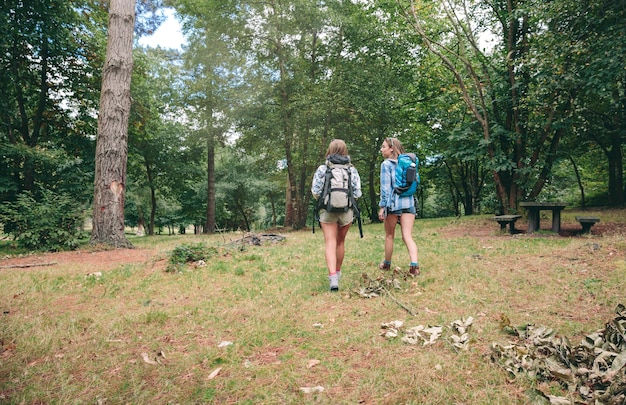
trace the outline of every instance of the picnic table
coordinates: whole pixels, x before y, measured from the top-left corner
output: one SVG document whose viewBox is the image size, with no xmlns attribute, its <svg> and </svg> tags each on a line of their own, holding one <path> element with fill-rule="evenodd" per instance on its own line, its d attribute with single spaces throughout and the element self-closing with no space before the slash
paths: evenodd
<svg viewBox="0 0 626 405">
<path fill-rule="evenodd" d="M 547 210 L 552 211 L 552 226 L 551 230 L 556 233 L 560 232 L 561 212 L 566 206 L 566 203 L 556 202 L 520 202 L 518 206 L 525 208 L 528 213 L 528 232 L 530 233 L 540 229 L 540 210 Z"/>
</svg>

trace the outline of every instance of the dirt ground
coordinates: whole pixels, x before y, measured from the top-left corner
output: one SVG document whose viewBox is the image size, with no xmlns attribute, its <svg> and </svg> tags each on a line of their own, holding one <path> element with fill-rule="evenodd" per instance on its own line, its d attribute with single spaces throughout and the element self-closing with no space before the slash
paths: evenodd
<svg viewBox="0 0 626 405">
<path fill-rule="evenodd" d="M 115 268 L 121 264 L 149 264 L 154 268 L 165 268 L 167 264 L 164 257 L 160 257 L 156 249 L 112 249 L 114 250 L 90 251 L 81 250 L 77 251 L 37 254 L 18 257 L 8 257 L 0 258 L 0 270 L 10 268 L 20 268 L 25 269 L 46 266 L 64 265 L 73 264 L 87 269 L 91 272 L 105 271 Z M 507 237 L 512 237 L 508 232 L 500 234 L 498 230 L 498 224 L 489 220 L 473 224 L 468 223 L 452 224 L 440 229 L 439 233 L 447 238 L 452 238 L 469 236 L 487 239 Z M 591 235 L 596 236 L 620 234 L 626 235 L 626 223 L 598 223 L 591 228 Z M 580 224 L 564 224 L 558 237 L 580 237 Z M 526 234 L 527 224 L 521 223 L 516 226 L 516 234 L 528 237 L 557 237 L 545 232 L 531 235 Z M 550 229 L 550 223 L 542 221 L 540 229 Z"/>
<path fill-rule="evenodd" d="M 89 269 L 90 272 L 100 272 L 113 269 L 122 264 L 131 264 L 152 263 L 161 267 L 165 268 L 165 259 L 155 261 L 155 257 L 159 253 L 154 249 L 112 249 L 114 250 L 91 251 L 77 251 L 37 254 L 18 257 L 0 258 L 0 270 L 10 268 L 20 268 L 25 270 L 42 266 L 49 266 L 73 264 L 78 265 L 82 268 Z"/>
</svg>

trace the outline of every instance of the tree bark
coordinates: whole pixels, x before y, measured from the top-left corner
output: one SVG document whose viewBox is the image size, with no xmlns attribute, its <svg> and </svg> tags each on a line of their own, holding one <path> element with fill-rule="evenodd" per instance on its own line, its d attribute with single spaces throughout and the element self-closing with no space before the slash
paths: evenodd
<svg viewBox="0 0 626 405">
<path fill-rule="evenodd" d="M 135 0 L 110 0 L 108 36 L 106 57 L 103 73 L 95 162 L 93 225 L 91 244 L 104 244 L 116 247 L 132 248 L 132 244 L 127 239 L 125 235 L 124 212 L 125 188 L 128 146 L 128 124 L 131 101 L 130 86 L 133 65 L 132 50 L 135 15 Z"/>
<path fill-rule="evenodd" d="M 573 157 L 570 154 L 569 159 L 572 164 L 577 181 L 578 186 L 581 194 L 581 207 L 584 211 L 586 209 L 586 205 L 584 188 L 578 167 Z"/>
<path fill-rule="evenodd" d="M 620 207 L 625 205 L 625 196 L 623 190 L 624 183 L 623 176 L 623 162 L 621 138 L 619 135 L 619 129 L 612 131 L 610 140 L 611 144 L 610 148 L 606 152 L 608 160 L 609 173 L 608 184 L 608 201 L 610 206 Z"/>
<path fill-rule="evenodd" d="M 216 223 L 216 214 L 215 209 L 216 202 L 215 167 L 215 138 L 210 125 L 208 128 L 209 132 L 207 142 L 207 196 L 206 219 L 204 233 L 211 234 L 215 233 Z"/>
</svg>

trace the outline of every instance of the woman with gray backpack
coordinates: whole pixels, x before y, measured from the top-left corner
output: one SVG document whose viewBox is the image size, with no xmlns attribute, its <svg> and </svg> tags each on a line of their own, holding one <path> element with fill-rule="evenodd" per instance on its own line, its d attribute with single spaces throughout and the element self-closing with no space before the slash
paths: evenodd
<svg viewBox="0 0 626 405">
<path fill-rule="evenodd" d="M 337 292 L 339 288 L 339 280 L 341 276 L 341 269 L 345 253 L 345 239 L 349 229 L 355 217 L 359 215 L 356 201 L 362 194 L 360 177 L 356 168 L 351 164 L 346 143 L 339 139 L 334 139 L 329 145 L 326 155 L 326 162 L 318 167 L 313 177 L 311 191 L 314 197 L 318 200 L 317 207 L 317 218 L 324 235 L 325 243 L 325 259 L 328 271 L 331 292 Z"/>
</svg>

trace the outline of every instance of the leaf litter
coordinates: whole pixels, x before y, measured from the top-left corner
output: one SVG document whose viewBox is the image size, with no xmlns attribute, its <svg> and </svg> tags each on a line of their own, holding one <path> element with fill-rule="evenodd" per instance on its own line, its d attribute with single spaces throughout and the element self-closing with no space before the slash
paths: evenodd
<svg viewBox="0 0 626 405">
<path fill-rule="evenodd" d="M 524 375 L 542 382 L 556 381 L 569 392 L 569 396 L 556 396 L 537 390 L 537 394 L 544 399 L 544 403 L 554 404 L 587 405 L 614 405 L 626 403 L 626 341 L 626 307 L 620 303 L 616 308 L 616 316 L 601 329 L 584 337 L 579 345 L 573 346 L 567 337 L 559 336 L 552 328 L 527 324 L 520 327 L 512 327 L 509 320 L 504 316 L 500 317 L 503 330 L 518 339 L 505 345 L 493 342 L 491 346 L 491 360 L 498 364 L 514 378 Z"/>
<path fill-rule="evenodd" d="M 517 341 L 504 345 L 494 342 L 491 346 L 491 360 L 498 364 L 514 378 L 524 375 L 540 382 L 556 381 L 569 392 L 569 396 L 557 396 L 535 389 L 541 403 L 556 405 L 562 404 L 573 405 L 626 405 L 626 307 L 620 303 L 616 308 L 616 317 L 607 323 L 604 328 L 586 336 L 579 345 L 573 346 L 567 337 L 560 336 L 551 328 L 529 324 L 516 328 L 511 326 L 505 315 L 501 319 L 501 327 L 509 334 L 517 338 Z M 402 342 L 409 344 L 426 346 L 433 345 L 444 336 L 445 340 L 457 351 L 468 350 L 470 341 L 469 332 L 474 319 L 470 316 L 450 323 L 445 330 L 441 325 L 420 325 L 405 329 L 403 321 L 397 320 L 381 324 L 381 335 L 388 339 L 396 338 L 403 332 Z M 390 290 L 401 289 L 400 280 L 394 277 L 390 278 L 380 277 L 373 279 L 364 272 L 362 285 L 353 292 L 363 298 L 371 298 L 386 295 L 412 315 L 416 316 L 413 311 L 394 297 Z"/>
<path fill-rule="evenodd" d="M 397 320 L 381 324 L 382 331 L 381 335 L 388 339 L 397 338 L 402 330 L 405 334 L 401 339 L 402 342 L 413 345 L 420 345 L 425 346 L 434 345 L 443 336 L 448 343 L 456 350 L 467 350 L 469 346 L 469 331 L 474 320 L 472 316 L 451 322 L 445 330 L 443 326 L 437 325 L 419 325 L 403 330 L 404 321 Z"/>
<path fill-rule="evenodd" d="M 391 290 L 398 290 L 402 289 L 401 281 L 394 276 L 399 273 L 396 269 L 392 274 L 391 278 L 380 276 L 376 278 L 372 278 L 366 273 L 362 273 L 362 285 L 352 292 L 363 298 L 374 298 L 383 295 L 388 297 L 412 316 L 416 316 L 416 312 L 405 304 L 400 301 L 392 294 Z"/>
</svg>

